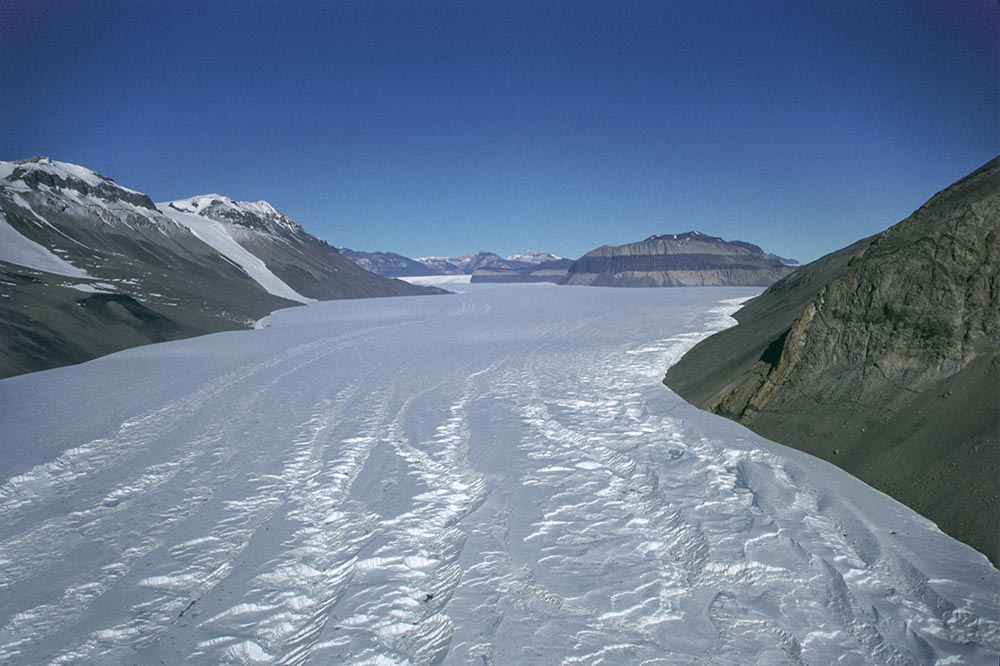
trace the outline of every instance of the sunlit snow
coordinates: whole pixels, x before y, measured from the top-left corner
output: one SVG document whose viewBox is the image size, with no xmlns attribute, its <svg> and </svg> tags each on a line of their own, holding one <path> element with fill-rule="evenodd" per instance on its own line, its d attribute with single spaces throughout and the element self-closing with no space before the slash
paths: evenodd
<svg viewBox="0 0 1000 666">
<path fill-rule="evenodd" d="M 667 365 L 704 335 L 732 323 L 726 316 L 751 289 L 615 289 L 473 284 L 452 296 L 329 302 L 277 312 L 261 328 L 133 349 L 81 365 L 0 381 L 0 663 L 23 664 L 767 664 L 996 664 L 1000 646 L 999 573 L 980 554 L 944 535 L 926 520 L 826 463 L 766 441 L 733 423 L 686 405 L 659 382 Z"/>
</svg>

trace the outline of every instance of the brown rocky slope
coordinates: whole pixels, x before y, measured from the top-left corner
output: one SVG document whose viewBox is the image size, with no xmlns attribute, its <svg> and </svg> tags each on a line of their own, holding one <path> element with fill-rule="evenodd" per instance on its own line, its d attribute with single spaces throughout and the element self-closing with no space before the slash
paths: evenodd
<svg viewBox="0 0 1000 666">
<path fill-rule="evenodd" d="M 740 422 L 764 436 L 833 462 L 936 522 L 942 530 L 986 553 L 995 564 L 1000 561 L 1000 372 L 1000 161 L 999 157 L 936 195 L 908 218 L 881 233 L 815 261 L 772 286 L 734 315 L 739 325 L 702 341 L 669 370 L 665 383 L 690 402 Z"/>
</svg>

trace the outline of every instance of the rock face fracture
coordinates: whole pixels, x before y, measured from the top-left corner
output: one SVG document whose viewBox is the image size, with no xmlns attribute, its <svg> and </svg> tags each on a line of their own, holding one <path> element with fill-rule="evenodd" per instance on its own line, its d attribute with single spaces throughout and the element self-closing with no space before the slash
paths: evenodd
<svg viewBox="0 0 1000 666">
<path fill-rule="evenodd" d="M 765 252 L 758 246 L 741 241 L 728 241 L 694 231 L 684 233 L 651 236 L 643 241 L 619 246 L 603 246 L 588 253 L 572 264 L 562 284 L 575 285 L 630 287 L 724 286 L 767 286 L 792 272 L 794 268 L 788 265 L 789 261 Z"/>
<path fill-rule="evenodd" d="M 700 343 L 667 372 L 666 384 L 694 404 L 740 422 L 768 438 L 806 451 L 836 464 L 935 521 L 941 529 L 1000 562 L 1000 445 L 1000 161 L 999 157 L 936 195 L 908 218 L 881 233 L 817 260 L 769 288 L 734 315 L 739 324 Z"/>
</svg>

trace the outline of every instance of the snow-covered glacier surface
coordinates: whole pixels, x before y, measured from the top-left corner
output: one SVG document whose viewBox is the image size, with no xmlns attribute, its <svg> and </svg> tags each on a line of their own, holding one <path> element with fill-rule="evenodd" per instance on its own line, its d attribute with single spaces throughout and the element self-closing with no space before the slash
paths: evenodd
<svg viewBox="0 0 1000 666">
<path fill-rule="evenodd" d="M 727 314 L 752 291 L 743 289 L 610 289 L 520 285 L 467 285 L 455 296 L 328 302 L 278 312 L 260 329 L 132 349 L 87 364 L 0 381 L 0 664 L 822 664 L 992 664 L 1000 651 L 1000 574 L 980 554 L 940 533 L 930 522 L 829 465 L 762 439 L 739 426 L 688 406 L 659 383 L 666 366 L 699 338 L 730 323 Z"/>
</svg>

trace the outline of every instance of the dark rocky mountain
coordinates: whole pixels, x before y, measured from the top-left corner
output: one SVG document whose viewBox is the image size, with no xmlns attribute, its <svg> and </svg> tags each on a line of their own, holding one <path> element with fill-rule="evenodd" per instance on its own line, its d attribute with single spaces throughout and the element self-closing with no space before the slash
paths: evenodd
<svg viewBox="0 0 1000 666">
<path fill-rule="evenodd" d="M 619 246 L 603 246 L 586 254 L 571 265 L 563 284 L 576 285 L 627 287 L 715 286 L 766 286 L 789 274 L 793 269 L 776 256 L 768 254 L 755 245 L 740 241 L 729 241 L 692 231 L 686 233 L 651 236 L 643 241 Z"/>
<path fill-rule="evenodd" d="M 161 213 L 147 195 L 126 188 L 86 168 L 41 158 L 0 163 L 0 377 L 80 362 L 132 346 L 224 330 L 247 328 L 269 312 L 318 298 L 441 293 L 376 276 L 361 270 L 270 207 L 261 205 L 259 211 L 236 211 L 224 224 L 207 220 L 198 231 Z M 247 249 L 233 240 L 238 237 L 245 240 Z M 246 232 L 225 233 L 238 227 Z"/>
<path fill-rule="evenodd" d="M 357 251 L 346 248 L 338 249 L 342 255 L 363 268 L 376 274 L 389 277 L 404 277 L 438 275 L 445 274 L 440 270 L 399 254 L 388 252 L 371 252 Z"/>
<path fill-rule="evenodd" d="M 936 522 L 944 531 L 986 553 L 994 563 L 1000 562 L 1000 359 L 1000 157 L 934 196 L 911 216 L 883 232 L 817 260 L 770 287 L 735 314 L 739 324 L 700 343 L 667 372 L 666 384 L 692 403 L 738 421 L 770 439 L 798 448 L 838 465 Z"/>
<path fill-rule="evenodd" d="M 567 259 L 559 259 L 535 263 L 519 261 L 513 261 L 508 259 L 486 267 L 480 267 L 472 273 L 471 282 L 478 283 L 490 282 L 494 283 L 501 282 L 507 283 L 516 282 L 547 282 L 560 283 L 566 278 L 569 268 L 573 264 L 573 260 Z"/>
</svg>

